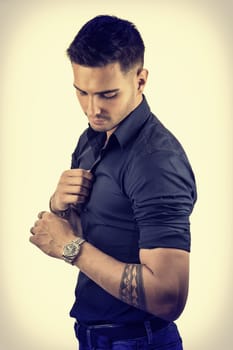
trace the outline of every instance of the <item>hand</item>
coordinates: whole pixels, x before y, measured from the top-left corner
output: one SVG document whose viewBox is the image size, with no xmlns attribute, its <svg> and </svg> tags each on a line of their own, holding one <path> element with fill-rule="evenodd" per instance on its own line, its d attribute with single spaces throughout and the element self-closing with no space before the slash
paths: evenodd
<svg viewBox="0 0 233 350">
<path fill-rule="evenodd" d="M 32 234 L 30 238 L 30 242 L 34 244 L 46 254 L 52 257 L 62 259 L 62 255 L 64 246 L 71 241 L 77 239 L 77 237 L 74 233 L 69 222 L 59 217 L 54 214 L 47 212 L 42 212 L 38 214 L 39 221 L 38 219 L 30 230 Z"/>
<path fill-rule="evenodd" d="M 73 204 L 84 203 L 89 195 L 92 183 L 93 176 L 91 172 L 83 169 L 72 169 L 64 172 L 61 176 L 55 192 L 51 199 L 51 202 L 50 202 L 52 210 L 57 211 L 63 211 L 68 208 L 69 204 Z"/>
</svg>

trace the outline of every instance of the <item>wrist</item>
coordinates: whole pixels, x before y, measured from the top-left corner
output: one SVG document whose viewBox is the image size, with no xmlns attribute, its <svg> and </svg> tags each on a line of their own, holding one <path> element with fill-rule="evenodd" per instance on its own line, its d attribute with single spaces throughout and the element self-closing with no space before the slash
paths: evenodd
<svg viewBox="0 0 233 350">
<path fill-rule="evenodd" d="M 49 207 L 51 212 L 56 215 L 60 217 L 65 219 L 69 218 L 71 209 L 70 208 L 69 206 L 67 209 L 62 210 L 58 210 L 54 208 L 53 209 L 53 205 L 52 202 L 54 198 L 54 194 L 53 194 L 50 199 L 49 202 Z"/>
<path fill-rule="evenodd" d="M 78 258 L 81 252 L 81 248 L 82 244 L 86 242 L 85 240 L 80 237 L 79 237 L 65 245 L 63 249 L 63 252 L 62 257 L 64 261 L 73 265 L 75 265 L 76 261 Z"/>
</svg>

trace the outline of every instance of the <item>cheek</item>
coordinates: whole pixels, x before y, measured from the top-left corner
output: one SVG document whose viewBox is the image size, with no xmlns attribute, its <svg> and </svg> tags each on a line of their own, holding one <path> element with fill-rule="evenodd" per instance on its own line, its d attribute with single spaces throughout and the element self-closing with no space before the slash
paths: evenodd
<svg viewBox="0 0 233 350">
<path fill-rule="evenodd" d="M 83 108 L 84 106 L 84 101 L 82 97 L 79 97 L 81 96 L 77 93 L 76 92 L 76 96 L 81 107 Z"/>
<path fill-rule="evenodd" d="M 78 101 L 84 113 L 86 114 L 87 108 L 87 103 L 88 103 L 86 98 L 77 94 L 76 94 Z"/>
<path fill-rule="evenodd" d="M 133 94 L 128 94 L 120 101 L 122 102 L 118 104 L 118 111 L 119 111 L 121 115 L 128 115 L 134 108 L 134 98 Z"/>
</svg>

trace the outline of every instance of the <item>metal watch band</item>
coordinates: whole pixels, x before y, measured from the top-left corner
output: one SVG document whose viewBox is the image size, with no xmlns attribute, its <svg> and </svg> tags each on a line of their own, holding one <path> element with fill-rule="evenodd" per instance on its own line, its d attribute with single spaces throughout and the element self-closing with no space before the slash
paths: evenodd
<svg viewBox="0 0 233 350">
<path fill-rule="evenodd" d="M 66 246 L 68 245 L 72 245 L 72 244 L 76 246 L 77 246 L 77 253 L 74 255 L 69 255 L 71 256 L 64 254 L 64 251 L 63 252 L 63 257 L 64 261 L 70 264 L 74 265 L 75 262 L 80 252 L 80 246 L 86 241 L 82 238 L 80 237 L 79 236 L 76 240 L 72 241 L 65 246 L 64 249 L 65 251 Z"/>
</svg>

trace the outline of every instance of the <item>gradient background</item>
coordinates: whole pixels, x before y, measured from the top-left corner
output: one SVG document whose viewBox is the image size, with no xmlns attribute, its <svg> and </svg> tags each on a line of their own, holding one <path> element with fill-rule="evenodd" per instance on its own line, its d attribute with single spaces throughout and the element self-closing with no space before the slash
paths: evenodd
<svg viewBox="0 0 233 350">
<path fill-rule="evenodd" d="M 233 312 L 232 256 L 233 200 L 232 177 L 233 173 L 232 140 L 233 49 L 232 45 L 233 23 L 232 19 L 233 2 L 224 0 L 215 1 L 149 0 L 140 1 L 110 0 L 106 1 L 42 0 L 0 0 L 0 60 L 0 100 L 1 184 L 0 289 L 0 349 L 67 350 L 77 349 L 72 329 L 73 323 L 68 314 L 73 301 L 77 270 L 61 262 L 48 257 L 28 243 L 29 231 L 39 211 L 48 209 L 48 198 L 54 190 L 61 173 L 70 166 L 70 156 L 76 144 L 78 137 L 87 124 L 76 99 L 72 86 L 72 74 L 65 50 L 81 26 L 88 20 L 98 14 L 114 14 L 135 22 L 143 37 L 146 45 L 146 66 L 150 73 L 145 93 L 153 111 L 180 140 L 187 152 L 197 178 L 199 199 L 192 217 L 192 244 L 190 290 L 188 302 L 185 311 L 177 322 L 183 337 L 185 350 L 232 350 Z"/>
</svg>

